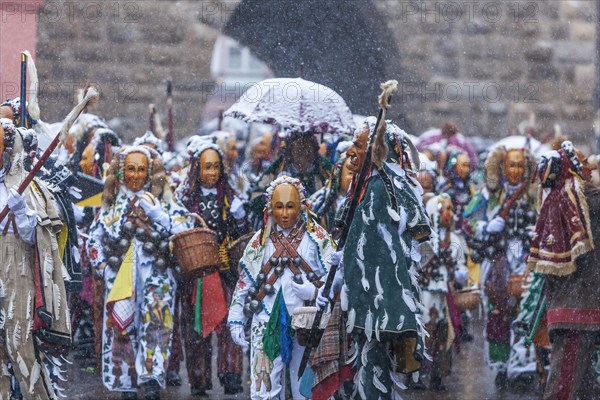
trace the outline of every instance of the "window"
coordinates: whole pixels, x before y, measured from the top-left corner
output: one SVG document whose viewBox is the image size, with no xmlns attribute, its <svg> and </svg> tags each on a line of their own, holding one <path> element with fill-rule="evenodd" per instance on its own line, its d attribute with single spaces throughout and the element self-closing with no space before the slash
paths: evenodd
<svg viewBox="0 0 600 400">
<path fill-rule="evenodd" d="M 236 47 L 230 47 L 229 50 L 228 65 L 230 69 L 240 69 L 242 65 L 242 53 L 240 48 Z"/>
</svg>

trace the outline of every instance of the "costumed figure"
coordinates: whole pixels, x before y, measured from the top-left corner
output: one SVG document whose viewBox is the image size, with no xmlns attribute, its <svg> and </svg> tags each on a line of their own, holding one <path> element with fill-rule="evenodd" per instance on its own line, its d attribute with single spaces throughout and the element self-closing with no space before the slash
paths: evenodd
<svg viewBox="0 0 600 400">
<path fill-rule="evenodd" d="M 524 337 L 515 335 L 511 325 L 518 313 L 519 301 L 522 293 L 526 275 L 526 257 L 529 251 L 533 226 L 536 220 L 535 196 L 530 196 L 528 189 L 535 167 L 535 158 L 527 149 L 508 149 L 500 146 L 489 154 L 485 164 L 486 187 L 476 193 L 464 213 L 465 223 L 462 228 L 470 248 L 474 249 L 471 257 L 474 262 L 481 263 L 480 286 L 483 290 L 484 307 L 486 314 L 485 336 L 486 342 L 485 356 L 489 366 L 497 372 L 495 383 L 499 387 L 505 387 L 508 379 L 516 378 L 525 384 L 535 375 L 536 367 L 533 350 L 530 345 L 526 345 Z"/>
<path fill-rule="evenodd" d="M 416 178 L 422 189 L 423 193 L 421 197 L 424 205 L 425 203 L 436 195 L 436 190 L 438 183 L 437 163 L 435 161 L 431 161 L 427 156 L 420 152 L 419 157 L 420 165 Z"/>
<path fill-rule="evenodd" d="M 598 356 L 597 346 L 600 335 L 600 297 L 598 293 L 600 282 L 600 272 L 596 265 L 600 255 L 596 241 L 600 236 L 600 225 L 596 222 L 600 211 L 600 190 L 591 183 L 593 170 L 598 166 L 589 162 L 583 153 L 573 148 L 572 142 L 564 141 L 558 151 L 553 151 L 543 156 L 538 167 L 541 184 L 540 197 L 540 213 L 536 226 L 527 266 L 535 273 L 544 275 L 543 294 L 545 298 L 546 317 L 551 345 L 550 369 L 543 399 L 592 399 L 597 397 L 598 385 L 594 383 L 594 358 Z"/>
<path fill-rule="evenodd" d="M 335 248 L 331 239 L 323 228 L 311 220 L 306 205 L 306 193 L 300 180 L 284 176 L 272 182 L 266 193 L 265 224 L 263 229 L 255 234 L 249 243 L 240 262 L 241 272 L 229 310 L 228 322 L 233 340 L 242 347 L 250 346 L 251 374 L 251 399 L 298 398 L 303 398 L 299 391 L 298 370 L 305 347 L 299 343 L 300 335 L 292 329 L 291 319 L 302 312 L 306 303 L 315 300 L 318 286 L 322 284 L 320 280 L 329 270 L 329 259 Z M 244 325 L 250 320 L 250 342 L 245 338 Z"/>
<path fill-rule="evenodd" d="M 93 329 L 93 341 L 96 359 L 96 372 L 100 373 L 102 336 L 102 322 L 104 313 L 103 306 L 105 293 L 104 280 L 100 279 L 94 279 L 94 270 L 88 258 L 86 249 L 89 232 L 101 205 L 101 201 L 97 201 L 98 195 L 92 197 L 93 201 L 87 202 L 87 205 L 74 205 L 74 214 L 81 234 L 79 240 L 81 252 L 81 268 L 83 276 L 83 289 L 80 294 L 72 299 L 75 315 L 80 317 L 74 321 L 75 339 L 83 359 L 88 358 L 91 351 L 85 345 L 89 340 L 89 326 L 91 322 Z M 73 152 L 69 160 L 72 173 L 79 182 L 76 186 L 87 187 L 92 185 L 85 180 L 91 178 L 97 187 L 103 188 L 99 184 L 105 178 L 109 165 L 121 143 L 116 133 L 109 129 L 103 118 L 91 113 L 82 113 L 70 130 L 65 147 L 69 151 Z"/>
<path fill-rule="evenodd" d="M 182 328 L 188 375 L 193 395 L 202 395 L 212 388 L 211 356 L 212 352 L 211 335 L 214 330 L 219 336 L 218 377 L 227 394 L 235 394 L 242 391 L 241 379 L 242 371 L 242 350 L 232 342 L 225 320 L 228 306 L 238 278 L 237 267 L 231 268 L 228 249 L 229 244 L 246 232 L 245 212 L 242 201 L 237 197 L 228 182 L 228 178 L 224 171 L 223 155 L 219 146 L 209 138 L 198 138 L 190 142 L 188 149 L 190 164 L 187 175 L 182 185 L 176 190 L 176 197 L 189 211 L 202 217 L 210 229 L 216 232 L 219 249 L 220 265 L 215 269 L 208 271 L 196 271 L 183 276 L 184 285 L 182 293 Z"/>
<path fill-rule="evenodd" d="M 410 169 L 409 157 L 405 157 L 402 131 L 397 126 L 382 120 L 375 134 L 376 119 L 370 116 L 355 134 L 353 144 L 347 152 L 350 162 L 349 167 L 355 174 L 348 197 L 359 196 L 359 202 L 350 226 L 342 257 L 342 262 L 332 287 L 334 294 L 341 286 L 341 306 L 347 313 L 347 332 L 352 333 L 356 359 L 355 387 L 361 399 L 392 398 L 395 385 L 403 387 L 395 376 L 396 372 L 411 373 L 419 369 L 425 349 L 424 344 L 426 332 L 418 311 L 422 308 L 418 294 L 417 263 L 420 259 L 419 242 L 427 240 L 431 232 L 428 219 L 422 204 L 420 186 L 404 169 Z M 356 179 L 365 161 L 370 135 L 375 135 L 367 183 L 361 188 L 356 187 Z M 341 220 L 346 221 L 344 207 Z M 419 156 L 411 155 L 413 160 Z"/>
<path fill-rule="evenodd" d="M 354 174 L 348 167 L 350 161 L 345 154 L 352 142 L 348 141 L 344 141 L 339 143 L 336 149 L 337 157 L 331 173 L 331 177 L 327 182 L 325 186 L 313 194 L 308 200 L 311 211 L 316 215 L 320 224 L 331 232 L 334 227 L 336 214 L 343 204 L 351 181 Z"/>
<path fill-rule="evenodd" d="M 441 380 L 450 374 L 451 347 L 457 334 L 457 329 L 460 325 L 460 315 L 454 304 L 451 287 L 456 281 L 465 286 L 467 279 L 467 273 L 465 257 L 466 245 L 463 240 L 454 231 L 454 208 L 449 195 L 443 193 L 427 201 L 426 208 L 435 234 L 431 241 L 427 242 L 428 252 L 422 248 L 421 270 L 419 277 L 419 284 L 422 290 L 422 302 L 424 306 L 423 321 L 429 334 L 426 344 L 433 361 L 420 371 L 430 373 L 430 387 L 434 390 L 446 390 Z"/>
<path fill-rule="evenodd" d="M 466 208 L 475 193 L 475 188 L 471 181 L 471 163 L 468 152 L 454 148 L 447 152 L 446 162 L 443 169 L 444 179 L 440 183 L 438 189 L 438 193 L 445 193 L 450 196 L 455 212 L 455 221 L 454 226 L 457 231 L 461 232 L 463 224 L 463 215 Z M 480 265 L 473 263 L 471 259 L 467 257 L 468 268 L 470 272 L 469 281 L 456 286 L 458 290 L 476 283 L 480 276 Z M 459 332 L 461 341 L 468 342 L 473 340 L 473 336 L 468 331 L 468 325 L 471 318 L 471 313 L 467 310 L 461 314 L 462 321 L 461 332 Z"/>
<path fill-rule="evenodd" d="M 11 391 L 11 376 L 7 371 L 11 370 L 19 382 L 20 390 L 25 398 L 54 399 L 63 392 L 53 381 L 49 369 L 61 363 L 56 354 L 69 346 L 71 341 L 70 316 L 64 282 L 70 279 L 59 254 L 58 237 L 63 226 L 59 218 L 54 198 L 42 181 L 35 178 L 21 196 L 16 189 L 25 178 L 23 145 L 22 134 L 33 134 L 22 128 L 16 128 L 11 120 L 2 118 L 0 122 L 0 181 L 0 209 L 7 205 L 10 211 L 0 224 L 1 263 L 6 267 L 0 270 L 0 326 L 3 344 L 0 349 L 3 373 L 0 380 L 0 394 L 5 398 L 19 397 Z M 56 370 L 54 376 L 61 375 L 65 371 Z"/>
<path fill-rule="evenodd" d="M 103 205 L 96 220 L 90 229 L 90 239 L 87 244 L 89 258 L 99 277 L 104 280 L 105 291 L 103 305 L 102 344 L 102 381 L 109 390 L 123 392 L 123 397 L 135 397 L 139 387 L 143 387 L 145 399 L 157 399 L 161 388 L 165 388 L 165 378 L 171 343 L 176 287 L 176 283 L 170 263 L 169 237 L 173 234 L 189 229 L 191 224 L 185 215 L 187 211 L 172 201 L 160 156 L 144 146 L 134 146 L 121 149 L 115 156 L 109 168 L 103 195 Z"/>
<path fill-rule="evenodd" d="M 179 368 L 183 355 L 179 318 L 179 303 L 181 299 L 181 292 L 183 285 L 180 274 L 175 273 L 175 277 L 177 281 L 177 288 L 176 299 L 172 324 L 172 341 L 171 350 L 166 379 L 167 385 L 172 386 L 181 386 L 182 382 L 179 372 Z M 152 131 L 146 131 L 141 137 L 137 137 L 133 142 L 133 146 L 145 146 L 164 157 L 163 146 L 163 141 L 154 135 Z M 171 191 L 175 188 L 171 179 L 172 174 L 167 168 L 163 157 L 163 164 L 167 177 L 167 181 Z M 171 265 L 172 271 L 177 271 L 176 265 Z M 154 114 L 156 119 L 158 114 Z"/>
<path fill-rule="evenodd" d="M 245 158 L 246 162 L 241 167 L 241 174 L 244 180 L 244 188 L 241 194 L 246 197 L 250 196 L 250 192 L 257 183 L 262 175 L 269 167 L 271 165 L 273 140 L 273 133 L 269 131 L 259 135 L 251 140 L 246 152 Z"/>
<path fill-rule="evenodd" d="M 456 221 L 455 226 L 457 230 L 461 230 L 463 222 L 463 214 L 466 207 L 475 193 L 475 189 L 470 181 L 471 169 L 471 164 L 468 153 L 463 151 L 454 149 L 449 151 L 443 171 L 445 179 L 440 182 L 438 189 L 438 193 L 445 193 L 449 195 L 455 208 L 455 215 Z"/>
<path fill-rule="evenodd" d="M 256 230 L 260 229 L 262 224 L 262 213 L 265 206 L 264 192 L 272 181 L 281 176 L 289 176 L 300 179 L 310 196 L 325 185 L 330 177 L 331 164 L 317 152 L 319 148 L 314 133 L 293 133 L 285 140 L 285 144 L 280 154 L 263 173 L 256 184 L 251 189 L 249 218 L 252 227 Z"/>
</svg>

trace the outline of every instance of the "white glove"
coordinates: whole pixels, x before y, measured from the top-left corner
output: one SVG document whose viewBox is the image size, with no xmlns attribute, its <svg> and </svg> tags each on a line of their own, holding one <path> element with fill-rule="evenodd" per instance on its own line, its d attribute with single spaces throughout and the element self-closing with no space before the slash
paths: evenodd
<svg viewBox="0 0 600 400">
<path fill-rule="evenodd" d="M 26 206 L 25 197 L 17 192 L 17 191 L 14 187 L 9 190 L 8 200 L 7 198 L 7 204 L 10 209 L 13 213 L 17 213 L 27 207 Z"/>
<path fill-rule="evenodd" d="M 301 285 L 293 281 L 292 282 L 292 289 L 295 295 L 302 300 L 307 301 L 313 300 L 315 297 L 315 286 L 311 283 L 306 280 L 305 279 Z"/>
<path fill-rule="evenodd" d="M 145 213 L 152 221 L 157 222 L 161 219 L 163 211 L 161 206 L 159 202 L 157 201 L 153 203 L 149 202 L 145 196 L 139 199 L 139 206 L 143 209 Z"/>
<path fill-rule="evenodd" d="M 64 147 L 62 147 L 58 149 L 58 154 L 56 162 L 56 164 L 61 165 L 66 165 L 69 159 L 69 154 L 66 148 Z"/>
<path fill-rule="evenodd" d="M 246 213 L 244 207 L 244 203 L 236 196 L 235 196 L 232 202 L 230 207 L 230 211 L 234 218 L 237 220 L 243 219 L 246 215 Z"/>
<path fill-rule="evenodd" d="M 248 340 L 245 337 L 244 328 L 242 325 L 236 324 L 230 324 L 229 328 L 233 342 L 244 349 L 245 350 L 248 348 L 249 344 Z"/>
<path fill-rule="evenodd" d="M 455 280 L 457 283 L 464 287 L 467 285 L 468 279 L 468 271 L 466 267 L 462 266 L 457 269 L 454 271 Z"/>
<path fill-rule="evenodd" d="M 316 300 L 316 304 L 319 309 L 323 310 L 327 307 L 331 300 L 329 297 L 329 293 L 323 293 L 324 291 L 324 286 L 319 289 L 318 294 Z"/>
<path fill-rule="evenodd" d="M 339 265 L 343 258 L 343 249 L 341 249 L 336 251 L 331 255 L 331 256 L 329 261 L 331 266 L 335 265 Z"/>
<path fill-rule="evenodd" d="M 316 302 L 317 306 L 321 309 L 325 309 L 330 302 L 333 296 L 332 297 L 331 293 L 336 293 L 340 291 L 343 285 L 343 275 L 338 271 L 335 276 L 333 280 L 331 289 L 328 293 L 324 293 L 324 285 L 320 288 L 317 295 Z"/>
<path fill-rule="evenodd" d="M 487 225 L 486 230 L 488 233 L 495 234 L 499 233 L 503 231 L 505 227 L 505 221 L 502 217 L 498 216 L 497 216 L 491 220 Z"/>
</svg>

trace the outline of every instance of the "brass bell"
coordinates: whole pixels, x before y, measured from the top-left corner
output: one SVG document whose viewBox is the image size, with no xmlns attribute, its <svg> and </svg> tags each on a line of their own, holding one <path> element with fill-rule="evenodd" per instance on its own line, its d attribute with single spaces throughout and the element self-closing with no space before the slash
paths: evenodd
<svg viewBox="0 0 600 400">
<path fill-rule="evenodd" d="M 118 268 L 120 265 L 120 258 L 116 257 L 117 256 L 113 256 L 108 258 L 107 263 L 110 267 L 114 268 Z"/>
<path fill-rule="evenodd" d="M 259 285 L 263 283 L 265 280 L 266 279 L 265 274 L 261 273 L 259 273 L 256 278 L 257 282 Z"/>
<path fill-rule="evenodd" d="M 148 254 L 152 254 L 155 250 L 155 245 L 151 242 L 147 242 L 143 244 L 142 249 L 144 253 Z"/>
<path fill-rule="evenodd" d="M 138 240 L 143 241 L 147 237 L 147 233 L 145 229 L 144 228 L 138 227 L 135 231 L 135 236 Z"/>
<path fill-rule="evenodd" d="M 167 266 L 167 262 L 162 258 L 158 258 L 155 262 L 155 267 L 159 269 L 160 270 L 162 270 L 166 269 Z"/>
<path fill-rule="evenodd" d="M 134 224 L 130 221 L 126 221 L 123 225 L 122 229 L 123 233 L 124 233 L 129 236 L 133 234 L 135 230 L 135 228 Z"/>
<path fill-rule="evenodd" d="M 130 241 L 124 238 L 119 241 L 119 247 L 121 250 L 121 251 L 125 252 L 129 249 L 130 245 Z"/>
</svg>

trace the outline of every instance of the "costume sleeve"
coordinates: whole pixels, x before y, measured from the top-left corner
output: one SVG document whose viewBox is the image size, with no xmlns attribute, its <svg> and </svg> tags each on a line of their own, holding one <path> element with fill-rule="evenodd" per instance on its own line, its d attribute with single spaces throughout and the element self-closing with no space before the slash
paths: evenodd
<svg viewBox="0 0 600 400">
<path fill-rule="evenodd" d="M 188 216 L 189 212 L 184 206 L 177 202 L 174 202 L 168 206 L 170 233 L 173 235 L 189 230 L 194 228 L 194 221 Z"/>
<path fill-rule="evenodd" d="M 101 264 L 106 261 L 105 256 L 103 252 L 102 239 L 104 235 L 104 229 L 102 225 L 96 220 L 90 229 L 90 237 L 86 244 L 88 256 L 93 267 L 97 267 Z"/>
<path fill-rule="evenodd" d="M 37 216 L 36 212 L 32 210 L 27 206 L 15 212 L 14 211 L 15 221 L 20 238 L 27 243 L 31 245 L 34 244 L 35 235 L 36 231 L 37 220 Z"/>
<path fill-rule="evenodd" d="M 253 284 L 246 272 L 242 269 L 233 295 L 231 304 L 229 308 L 229 312 L 227 320 L 228 325 L 244 325 L 248 318 L 244 314 L 243 309 L 248 292 L 248 290 Z"/>
<path fill-rule="evenodd" d="M 463 215 L 464 223 L 462 228 L 464 233 L 468 236 L 479 241 L 485 240 L 487 235 L 486 231 L 487 223 L 485 216 L 486 206 L 485 199 L 479 194 L 474 196 L 467 206 Z"/>
</svg>

